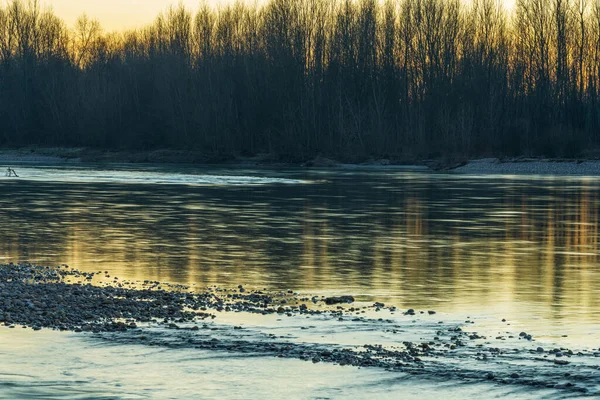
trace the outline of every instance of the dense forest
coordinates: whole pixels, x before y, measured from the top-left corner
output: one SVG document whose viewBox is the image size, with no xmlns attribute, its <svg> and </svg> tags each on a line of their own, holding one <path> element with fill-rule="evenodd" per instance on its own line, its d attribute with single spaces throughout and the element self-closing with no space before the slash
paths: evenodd
<svg viewBox="0 0 600 400">
<path fill-rule="evenodd" d="M 271 0 L 263 5 L 237 3 L 216 9 L 202 3 L 194 13 L 182 6 L 172 6 L 147 27 L 133 31 L 106 33 L 94 19 L 83 15 L 71 29 L 51 11 L 42 9 L 36 0 L 14 0 L 0 7 L 0 146 L 81 146 L 111 149 L 192 149 L 212 154 L 245 155 L 268 153 L 296 161 L 322 155 L 348 159 L 504 155 L 574 156 L 600 145 L 600 0 L 519 0 L 510 13 L 496 0 Z"/>
</svg>

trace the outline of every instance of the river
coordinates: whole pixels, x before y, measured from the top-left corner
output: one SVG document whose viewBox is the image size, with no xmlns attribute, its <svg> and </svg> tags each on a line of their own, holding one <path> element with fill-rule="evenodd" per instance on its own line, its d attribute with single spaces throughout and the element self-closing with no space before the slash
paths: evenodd
<svg viewBox="0 0 600 400">
<path fill-rule="evenodd" d="M 451 321 L 476 320 L 478 331 L 497 336 L 498 332 L 525 330 L 541 343 L 592 350 L 598 343 L 600 328 L 599 210 L 600 178 L 584 177 L 438 174 L 411 168 L 344 168 L 327 170 L 83 164 L 59 166 L 28 165 L 14 166 L 20 178 L 0 178 L 0 263 L 25 261 L 42 265 L 67 264 L 83 271 L 107 271 L 120 279 L 163 281 L 197 286 L 245 287 L 298 292 L 307 295 L 353 295 L 359 303 L 381 302 L 402 309 L 435 310 L 440 320 Z M 267 384 L 278 388 L 269 399 L 286 395 L 313 398 L 404 396 L 408 398 L 436 397 L 449 388 L 437 382 L 408 380 L 390 372 L 307 364 L 300 361 L 267 359 L 255 364 L 251 358 L 149 348 L 55 333 L 23 333 L 5 329 L 0 347 L 0 393 L 10 396 L 59 396 L 63 380 L 76 383 L 66 397 L 83 398 L 88 390 L 92 397 L 121 398 L 182 398 L 201 388 L 206 398 L 227 397 L 228 385 L 246 390 L 230 392 L 232 398 L 256 397 Z M 546 393 L 448 382 L 457 398 L 487 394 L 535 398 Z M 158 365 L 168 365 L 172 375 L 177 371 L 178 387 L 169 387 L 167 380 L 152 392 L 141 391 L 161 380 L 139 381 L 139 369 L 160 375 Z M 67 371 L 79 365 L 74 379 L 52 372 L 47 385 L 30 387 L 29 377 L 38 380 L 45 374 L 34 365 Z M 349 344 L 378 340 L 357 329 L 334 341 Z M 340 329 L 317 324 L 319 341 L 334 340 Z M 275 322 L 250 320 L 246 324 L 274 330 Z M 5 362 L 29 354 L 10 369 Z M 55 356 L 68 347 L 67 358 L 59 362 Z M 314 384 L 314 392 L 304 390 L 307 380 Z M 296 340 L 317 340 L 296 334 Z M 294 330 L 290 323 L 277 329 Z M 9 378 L 14 373 L 26 378 Z"/>
</svg>

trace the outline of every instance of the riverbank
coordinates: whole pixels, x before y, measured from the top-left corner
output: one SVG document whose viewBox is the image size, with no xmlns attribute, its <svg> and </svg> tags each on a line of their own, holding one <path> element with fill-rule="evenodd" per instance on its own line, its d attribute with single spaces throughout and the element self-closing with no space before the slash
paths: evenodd
<svg viewBox="0 0 600 400">
<path fill-rule="evenodd" d="M 436 168 L 438 164 L 446 166 L 446 163 L 442 163 L 412 159 L 395 160 L 385 159 L 351 158 L 339 160 L 322 156 L 313 157 L 309 159 L 284 157 L 272 154 L 259 154 L 252 156 L 243 156 L 231 154 L 212 154 L 200 151 L 163 149 L 146 151 L 124 151 L 104 150 L 89 148 L 51 148 L 30 147 L 17 149 L 0 149 L 0 164 L 21 163 L 130 163 L 171 164 L 220 165 L 245 166 L 292 167 L 304 167 L 327 168 L 362 166 L 380 167 L 408 166 L 419 166 L 425 168 L 429 166 Z M 447 165 L 455 167 L 456 163 L 451 163 Z"/>
<path fill-rule="evenodd" d="M 78 333 L 121 345 L 243 354 L 357 367 L 366 367 L 436 380 L 457 380 L 473 383 L 484 382 L 528 388 L 532 390 L 552 390 L 576 394 L 600 394 L 600 381 L 594 372 L 597 368 L 600 349 L 570 349 L 562 347 L 545 347 L 527 332 L 513 332 L 505 325 L 499 336 L 490 336 L 474 330 L 475 318 L 460 322 L 437 314 L 435 310 L 400 310 L 392 305 L 355 303 L 353 296 L 324 297 L 308 296 L 290 291 L 253 290 L 240 286 L 230 289 L 214 287 L 199 289 L 154 281 L 122 281 L 107 271 L 83 272 L 65 266 L 53 268 L 21 264 L 0 265 L 0 321 L 9 328 L 29 327 L 35 330 L 50 329 Z"/>
<path fill-rule="evenodd" d="M 557 175 L 580 176 L 600 176 L 600 161 L 596 160 L 563 160 L 541 159 L 512 159 L 504 160 L 492 158 L 471 161 L 450 171 L 462 174 L 471 174 L 475 175 L 486 174 L 517 175 Z"/>
<path fill-rule="evenodd" d="M 600 161 L 594 152 L 585 157 L 578 159 L 527 158 L 523 157 L 511 158 L 487 158 L 470 160 L 452 159 L 356 159 L 340 160 L 319 156 L 306 160 L 291 160 L 268 154 L 245 157 L 240 156 L 207 154 L 202 152 L 164 149 L 151 151 L 115 151 L 86 148 L 44 148 L 33 147 L 17 149 L 0 149 L 0 165 L 31 164 L 90 163 L 173 164 L 217 165 L 243 167 L 262 167 L 329 168 L 337 169 L 370 168 L 380 169 L 406 167 L 416 170 L 424 170 L 464 174 L 545 175 L 600 176 Z"/>
<path fill-rule="evenodd" d="M 46 163 L 50 164 L 61 163 L 146 163 L 201 164 L 222 163 L 228 160 L 224 157 L 211 157 L 199 152 L 171 150 L 141 151 L 113 151 L 88 148 L 59 148 L 27 147 L 29 148 L 11 149 L 0 149 L 0 163 Z"/>
</svg>

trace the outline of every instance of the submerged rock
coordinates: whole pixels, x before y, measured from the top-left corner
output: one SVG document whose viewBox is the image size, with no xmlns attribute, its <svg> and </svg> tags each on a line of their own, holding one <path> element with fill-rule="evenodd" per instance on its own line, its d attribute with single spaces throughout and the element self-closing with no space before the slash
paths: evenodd
<svg viewBox="0 0 600 400">
<path fill-rule="evenodd" d="M 324 302 L 328 305 L 342 304 L 344 303 L 349 304 L 353 303 L 356 299 L 352 296 L 346 295 L 345 296 L 333 297 L 328 297 L 324 299 Z"/>
<path fill-rule="evenodd" d="M 144 345 L 194 348 L 268 355 L 359 367 L 372 367 L 415 374 L 427 374 L 437 378 L 447 377 L 476 381 L 493 380 L 495 384 L 528 385 L 538 387 L 559 382 L 571 372 L 589 360 L 578 364 L 578 356 L 593 357 L 600 352 L 575 353 L 567 349 L 554 349 L 548 353 L 556 355 L 549 360 L 535 353 L 545 353 L 544 348 L 512 350 L 496 348 L 490 343 L 468 341 L 486 338 L 452 323 L 442 328 L 431 321 L 414 329 L 424 329 L 417 340 L 401 336 L 405 331 L 401 321 L 414 319 L 401 317 L 395 322 L 385 318 L 355 317 L 356 313 L 365 313 L 366 307 L 332 307 L 313 310 L 300 301 L 318 300 L 329 305 L 354 302 L 353 296 L 299 299 L 295 293 L 266 294 L 262 292 L 220 289 L 201 292 L 186 292 L 174 285 L 148 281 L 143 288 L 125 285 L 124 281 L 122 287 L 67 284 L 68 279 L 79 279 L 84 274 L 72 269 L 38 267 L 26 265 L 0 265 L 0 319 L 9 327 L 25 325 L 37 330 L 44 328 L 80 332 L 114 340 L 125 340 Z M 342 329 L 354 328 L 393 333 L 395 343 L 384 345 L 345 346 L 341 344 L 315 344 L 294 342 L 287 336 L 266 335 L 252 338 L 253 327 L 225 326 L 199 322 L 216 316 L 208 311 L 220 309 L 227 312 L 246 312 L 276 316 L 280 321 L 284 314 L 301 318 L 313 316 L 331 321 L 353 321 L 361 324 L 340 324 Z M 477 364 L 482 368 L 460 367 L 464 360 Z M 586 384 L 592 392 L 597 378 L 588 374 L 591 384 Z M 576 390 L 587 390 L 578 379 Z M 415 309 L 410 309 L 404 314 L 415 315 Z M 372 306 L 383 309 L 383 303 L 376 303 Z M 528 334 L 523 331 L 519 338 L 527 338 Z M 519 373 L 509 373 L 518 366 Z M 494 372 L 486 372 L 493 364 Z M 149 327 L 139 322 L 150 322 Z M 570 390 L 566 385 L 560 389 Z M 208 332 L 218 337 L 209 337 Z"/>
</svg>

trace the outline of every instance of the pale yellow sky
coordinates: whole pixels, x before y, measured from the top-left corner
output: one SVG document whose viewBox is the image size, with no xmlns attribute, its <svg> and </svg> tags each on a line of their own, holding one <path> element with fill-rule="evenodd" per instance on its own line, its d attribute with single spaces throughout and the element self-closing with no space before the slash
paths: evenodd
<svg viewBox="0 0 600 400">
<path fill-rule="evenodd" d="M 120 30 L 140 27 L 152 22 L 160 12 L 165 10 L 171 5 L 176 5 L 180 2 L 192 10 L 196 10 L 202 0 L 41 0 L 42 4 L 52 7 L 56 14 L 66 21 L 68 27 L 73 27 L 76 18 L 84 13 L 99 20 L 103 28 L 107 31 Z M 213 5 L 232 3 L 236 0 L 205 0 L 208 4 Z M 511 6 L 515 0 L 503 0 L 507 7 Z M 258 0 L 259 3 L 266 0 Z"/>
<path fill-rule="evenodd" d="M 147 24 L 153 21 L 161 11 L 165 10 L 171 5 L 176 5 L 180 3 L 193 10 L 198 9 L 201 0 L 80 0 L 40 0 L 43 4 L 51 7 L 57 15 L 64 19 L 68 26 L 72 27 L 76 19 L 84 13 L 91 17 L 99 20 L 103 28 L 108 31 L 119 30 L 139 27 Z M 208 0 L 207 3 L 214 5 L 220 3 L 226 3 L 226 0 Z"/>
</svg>

